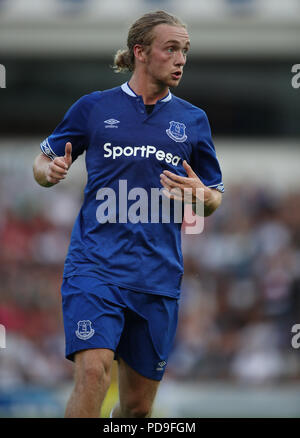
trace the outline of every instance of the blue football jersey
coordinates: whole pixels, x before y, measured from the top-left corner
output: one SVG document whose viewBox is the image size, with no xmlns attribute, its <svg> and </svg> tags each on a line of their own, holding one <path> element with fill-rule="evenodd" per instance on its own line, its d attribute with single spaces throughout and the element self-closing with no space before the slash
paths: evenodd
<svg viewBox="0 0 300 438">
<path fill-rule="evenodd" d="M 72 155 L 73 161 L 85 151 L 85 158 L 88 177 L 84 193 L 84 201 L 73 228 L 70 244 L 64 267 L 64 277 L 76 275 L 94 276 L 106 282 L 138 291 L 178 298 L 183 274 L 183 261 L 181 249 L 181 230 L 182 222 L 171 221 L 164 223 L 160 210 L 158 222 L 150 217 L 151 191 L 154 187 L 161 189 L 160 175 L 165 169 L 182 176 L 187 176 L 182 164 L 185 159 L 205 185 L 223 191 L 222 177 L 211 135 L 209 123 L 205 112 L 197 107 L 175 96 L 169 91 L 167 95 L 156 103 L 152 112 L 148 114 L 141 96 L 135 94 L 127 82 L 123 85 L 109 90 L 93 92 L 80 98 L 67 112 L 62 121 L 50 136 L 41 143 L 41 150 L 52 159 L 58 156 L 64 156 L 66 142 L 72 142 Z M 129 210 L 137 202 L 138 196 L 127 196 L 128 193 L 138 193 L 137 188 L 147 193 L 149 205 L 148 220 L 137 221 L 127 220 L 124 209 Z M 104 210 L 100 209 L 105 205 L 107 211 L 113 211 L 106 223 L 103 219 Z M 107 201 L 108 197 L 113 205 L 111 210 Z"/>
</svg>

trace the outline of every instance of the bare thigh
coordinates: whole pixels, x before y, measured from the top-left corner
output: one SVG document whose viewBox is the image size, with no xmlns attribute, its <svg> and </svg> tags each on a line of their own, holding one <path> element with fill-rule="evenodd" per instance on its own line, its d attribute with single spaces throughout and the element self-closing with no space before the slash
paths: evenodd
<svg viewBox="0 0 300 438">
<path fill-rule="evenodd" d="M 118 361 L 119 365 L 119 392 L 120 406 L 123 413 L 128 417 L 135 416 L 133 417 L 140 416 L 142 417 L 150 415 L 160 381 L 153 380 L 143 376 L 134 370 L 120 357 Z"/>
<path fill-rule="evenodd" d="M 66 408 L 65 417 L 71 418 L 78 417 L 99 417 L 103 400 L 105 396 L 110 383 L 110 379 L 111 367 L 114 356 L 114 352 L 108 349 L 88 349 L 75 353 L 75 385 Z"/>
</svg>

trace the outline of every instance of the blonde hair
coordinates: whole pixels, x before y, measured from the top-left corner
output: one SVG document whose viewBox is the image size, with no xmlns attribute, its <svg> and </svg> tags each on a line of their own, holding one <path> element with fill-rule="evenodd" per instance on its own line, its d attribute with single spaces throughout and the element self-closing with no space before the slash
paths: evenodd
<svg viewBox="0 0 300 438">
<path fill-rule="evenodd" d="M 136 44 L 150 47 L 153 41 L 154 37 L 152 30 L 156 26 L 160 24 L 166 24 L 174 26 L 180 26 L 186 28 L 185 24 L 181 22 L 178 18 L 164 11 L 160 10 L 159 11 L 147 13 L 133 23 L 129 30 L 127 40 L 127 49 L 119 49 L 115 54 L 113 67 L 116 73 L 120 72 L 133 71 L 135 64 L 135 57 L 133 49 Z"/>
</svg>

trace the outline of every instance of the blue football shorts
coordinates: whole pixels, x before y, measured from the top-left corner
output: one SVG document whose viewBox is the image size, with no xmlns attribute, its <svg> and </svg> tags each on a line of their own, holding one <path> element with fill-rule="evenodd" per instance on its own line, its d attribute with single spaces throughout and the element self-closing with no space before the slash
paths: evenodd
<svg viewBox="0 0 300 438">
<path fill-rule="evenodd" d="M 167 363 L 168 357 L 174 341 L 178 318 L 178 300 L 170 297 L 154 294 L 138 292 L 104 282 L 94 277 L 76 275 L 63 279 L 61 291 L 66 344 L 66 358 L 74 361 L 74 353 L 82 350 L 100 348 L 110 349 L 115 352 L 115 359 L 121 358 L 134 370 L 144 376 L 158 381 L 162 379 Z"/>
</svg>

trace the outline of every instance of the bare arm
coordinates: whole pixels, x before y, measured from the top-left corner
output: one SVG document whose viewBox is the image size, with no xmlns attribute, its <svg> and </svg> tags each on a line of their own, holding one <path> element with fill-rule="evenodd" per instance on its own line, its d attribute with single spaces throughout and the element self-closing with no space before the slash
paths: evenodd
<svg viewBox="0 0 300 438">
<path fill-rule="evenodd" d="M 34 177 L 38 184 L 44 187 L 50 187 L 58 183 L 62 180 L 66 178 L 67 173 L 72 163 L 72 146 L 70 142 L 67 142 L 65 149 L 65 157 L 56 157 L 53 161 L 42 152 L 37 156 L 34 162 L 33 167 L 33 171 Z"/>
<path fill-rule="evenodd" d="M 211 215 L 220 205 L 222 201 L 222 193 L 215 189 L 211 189 L 207 188 L 210 192 L 206 199 L 204 203 L 204 215 L 205 217 Z M 193 206 L 193 210 L 196 214 L 197 211 L 196 208 L 196 204 L 194 202 Z"/>
</svg>

